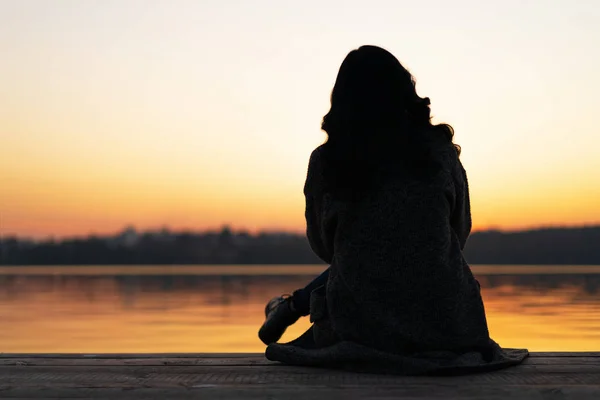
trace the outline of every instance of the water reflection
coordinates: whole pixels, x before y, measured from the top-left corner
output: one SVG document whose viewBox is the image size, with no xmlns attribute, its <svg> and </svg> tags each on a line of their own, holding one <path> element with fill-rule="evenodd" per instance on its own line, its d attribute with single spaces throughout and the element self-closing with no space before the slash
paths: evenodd
<svg viewBox="0 0 600 400">
<path fill-rule="evenodd" d="M 311 275 L 306 273 L 282 276 L 272 275 L 163 274 L 119 275 L 19 274 L 14 272 L 0 276 L 0 315 L 3 325 L 0 335 L 0 352 L 193 352 L 261 351 L 265 348 L 256 337 L 257 326 L 262 322 L 264 302 L 273 295 L 290 292 L 306 283 Z M 562 274 L 524 275 L 479 274 L 491 332 L 494 338 L 504 346 L 515 347 L 526 346 L 533 350 L 559 351 L 600 350 L 600 273 Z M 290 340 L 307 328 L 310 322 L 303 320 L 285 336 Z"/>
</svg>

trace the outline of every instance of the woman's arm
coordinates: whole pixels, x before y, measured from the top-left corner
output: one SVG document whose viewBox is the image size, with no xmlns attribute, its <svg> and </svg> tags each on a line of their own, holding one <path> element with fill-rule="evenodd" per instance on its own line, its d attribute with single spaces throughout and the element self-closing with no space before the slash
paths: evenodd
<svg viewBox="0 0 600 400">
<path fill-rule="evenodd" d="M 453 174 L 453 178 L 455 189 L 455 205 L 451 220 L 451 224 L 458 237 L 460 242 L 461 250 L 464 249 L 467 239 L 471 231 L 472 223 L 470 208 L 470 199 L 468 182 L 466 172 L 459 159 L 457 162 Z"/>
<path fill-rule="evenodd" d="M 305 215 L 307 227 L 307 237 L 310 245 L 315 254 L 325 262 L 330 264 L 333 257 L 333 250 L 327 246 L 322 235 L 323 229 L 323 217 L 324 209 L 323 204 L 324 196 L 322 188 L 322 164 L 320 159 L 319 148 L 313 151 L 310 158 L 306 182 L 304 188 L 305 199 L 306 201 Z"/>
</svg>

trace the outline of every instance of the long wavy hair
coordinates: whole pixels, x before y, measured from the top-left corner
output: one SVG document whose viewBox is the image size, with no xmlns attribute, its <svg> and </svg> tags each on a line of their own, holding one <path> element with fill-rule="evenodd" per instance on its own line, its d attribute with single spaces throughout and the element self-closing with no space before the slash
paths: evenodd
<svg viewBox="0 0 600 400">
<path fill-rule="evenodd" d="M 323 147 L 325 180 L 329 190 L 341 196 L 362 194 L 387 175 L 402 172 L 424 177 L 439 169 L 440 165 L 433 149 L 441 144 L 452 145 L 460 155 L 460 147 L 452 143 L 454 132 L 452 126 L 445 124 L 432 125 L 431 121 L 430 100 L 419 96 L 416 91 L 414 76 L 389 52 L 377 46 L 363 46 L 350 52 L 341 65 L 331 96 L 331 109 L 323 118 L 322 127 L 328 137 Z"/>
</svg>

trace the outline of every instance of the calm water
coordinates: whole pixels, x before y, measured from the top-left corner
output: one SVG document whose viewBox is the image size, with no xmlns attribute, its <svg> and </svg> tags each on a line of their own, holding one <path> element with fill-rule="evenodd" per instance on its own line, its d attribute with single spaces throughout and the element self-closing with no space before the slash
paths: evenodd
<svg viewBox="0 0 600 400">
<path fill-rule="evenodd" d="M 272 266 L 266 267 L 244 266 L 126 267 L 0 267 L 0 352 L 256 352 L 265 350 L 255 334 L 263 319 L 264 303 L 272 296 L 293 291 L 322 270 L 323 266 Z M 600 266 L 583 267 L 565 266 L 476 266 L 472 269 L 481 283 L 491 335 L 502 345 L 508 347 L 525 347 L 535 351 L 573 351 L 600 350 Z M 292 339 L 308 328 L 309 323 L 305 317 L 285 335 L 283 339 Z"/>
</svg>

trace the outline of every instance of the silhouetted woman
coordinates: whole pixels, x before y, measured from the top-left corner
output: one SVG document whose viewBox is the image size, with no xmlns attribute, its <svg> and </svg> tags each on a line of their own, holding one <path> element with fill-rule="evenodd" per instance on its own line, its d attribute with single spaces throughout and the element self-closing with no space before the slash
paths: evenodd
<svg viewBox="0 0 600 400">
<path fill-rule="evenodd" d="M 478 282 L 474 278 L 462 252 L 471 228 L 469 196 L 466 174 L 459 160 L 460 148 L 452 142 L 453 130 L 448 124 L 433 125 L 430 120 L 430 100 L 417 95 L 413 77 L 390 52 L 374 46 L 364 46 L 349 53 L 341 65 L 331 97 L 331 108 L 321 126 L 329 138 L 311 154 L 305 186 L 307 233 L 312 250 L 331 266 L 312 283 L 288 297 L 274 298 L 266 307 L 266 319 L 258 335 L 268 346 L 266 353 L 268 359 L 296 365 L 309 365 L 406 374 L 457 373 L 501 368 L 521 362 L 528 355 L 526 350 L 502 349 L 490 338 Z M 275 344 L 289 325 L 308 313 L 314 325 L 305 334 L 289 344 Z"/>
</svg>

